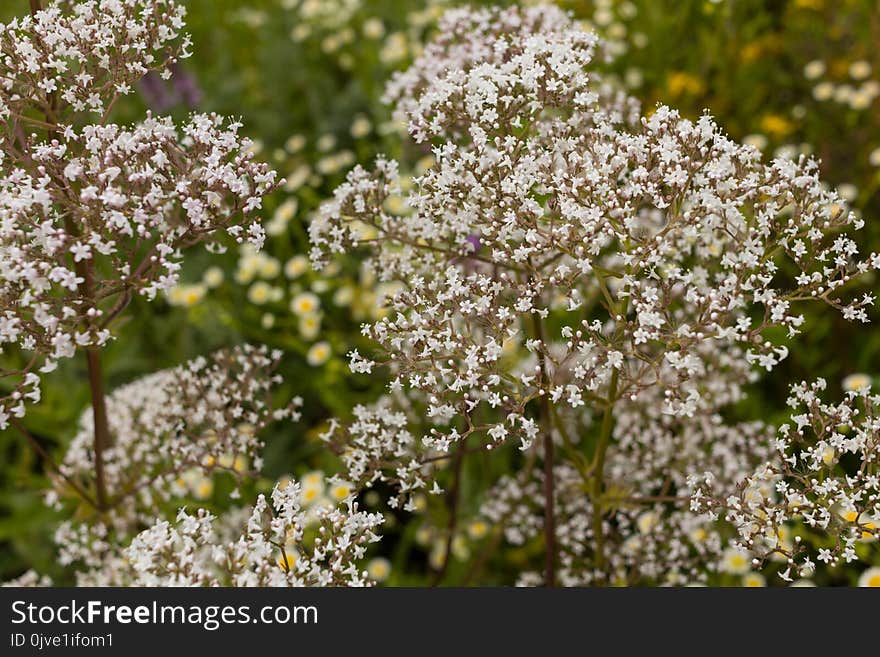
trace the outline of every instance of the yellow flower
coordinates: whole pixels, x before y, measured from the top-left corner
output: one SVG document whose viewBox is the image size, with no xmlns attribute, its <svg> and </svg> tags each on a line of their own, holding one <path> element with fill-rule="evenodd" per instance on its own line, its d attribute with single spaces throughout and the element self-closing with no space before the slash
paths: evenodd
<svg viewBox="0 0 880 657">
<path fill-rule="evenodd" d="M 689 536 L 691 540 L 696 543 L 700 543 L 704 541 L 708 538 L 708 533 L 706 529 L 702 527 L 698 527 L 690 532 Z"/>
<path fill-rule="evenodd" d="M 284 270 L 285 276 L 290 279 L 294 279 L 297 278 L 309 270 L 310 264 L 307 256 L 301 254 L 292 257 L 285 263 Z"/>
<path fill-rule="evenodd" d="M 803 73 L 805 78 L 809 80 L 813 80 L 822 76 L 826 70 L 826 66 L 823 60 L 813 60 L 804 66 Z"/>
<path fill-rule="evenodd" d="M 363 22 L 363 32 L 366 37 L 370 39 L 379 39 L 384 35 L 385 31 L 384 24 L 379 18 L 372 17 Z"/>
<path fill-rule="evenodd" d="M 241 473 L 247 470 L 248 466 L 248 462 L 247 458 L 243 455 L 237 455 L 234 460 L 232 465 L 232 469 L 237 473 Z"/>
<path fill-rule="evenodd" d="M 316 486 L 320 487 L 323 492 L 324 473 L 322 471 L 316 470 L 306 473 L 301 479 L 301 483 L 303 487 Z"/>
<path fill-rule="evenodd" d="M 274 214 L 272 219 L 287 223 L 295 216 L 299 204 L 295 198 L 289 198 L 279 205 Z"/>
<path fill-rule="evenodd" d="M 379 54 L 381 61 L 385 64 L 393 64 L 405 58 L 408 53 L 408 45 L 407 40 L 404 34 L 400 32 L 395 32 L 387 37 L 385 42 Z"/>
<path fill-rule="evenodd" d="M 175 306 L 190 307 L 198 303 L 204 298 L 207 292 L 206 286 L 202 284 L 187 284 L 174 286 L 168 293 L 168 300 L 171 305 Z"/>
<path fill-rule="evenodd" d="M 403 213 L 406 208 L 406 203 L 404 198 L 399 195 L 396 194 L 388 196 L 384 205 L 386 210 L 392 214 L 398 215 Z"/>
<path fill-rule="evenodd" d="M 301 317 L 312 315 L 316 313 L 320 307 L 320 300 L 316 295 L 310 292 L 303 292 L 295 297 L 291 302 L 291 310 L 297 315 Z"/>
<path fill-rule="evenodd" d="M 426 155 L 421 158 L 416 162 L 415 169 L 416 173 L 420 175 L 425 172 L 431 168 L 435 165 L 435 159 L 433 155 Z"/>
<path fill-rule="evenodd" d="M 475 540 L 478 540 L 485 537 L 489 530 L 489 526 L 484 520 L 473 520 L 468 526 L 467 530 L 470 537 Z"/>
<path fill-rule="evenodd" d="M 333 303 L 338 306 L 345 307 L 351 304 L 354 298 L 355 288 L 351 285 L 344 285 L 337 289 L 333 296 Z"/>
<path fill-rule="evenodd" d="M 639 532 L 643 534 L 649 534 L 658 523 L 660 519 L 659 515 L 655 512 L 649 511 L 644 513 L 643 513 L 637 518 L 636 523 Z"/>
<path fill-rule="evenodd" d="M 748 552 L 739 548 L 729 548 L 723 553 L 720 568 L 722 572 L 741 575 L 745 574 L 750 571 L 751 562 Z"/>
<path fill-rule="evenodd" d="M 743 62 L 748 63 L 756 60 L 764 53 L 764 44 L 759 41 L 754 41 L 744 45 L 740 51 L 740 56 Z"/>
<path fill-rule="evenodd" d="M 416 532 L 415 537 L 415 541 L 417 545 L 424 547 L 428 545 L 431 541 L 433 536 L 433 532 L 431 528 L 427 526 L 420 526 Z"/>
<path fill-rule="evenodd" d="M 793 129 L 792 123 L 782 116 L 774 114 L 768 114 L 763 116 L 760 122 L 761 130 L 778 139 L 782 138 L 789 134 Z"/>
<path fill-rule="evenodd" d="M 864 60 L 858 60 L 851 63 L 849 67 L 849 73 L 852 78 L 856 80 L 862 80 L 870 76 L 872 71 L 872 68 L 870 63 Z"/>
<path fill-rule="evenodd" d="M 826 82 L 821 82 L 814 87 L 812 93 L 814 98 L 819 101 L 827 101 L 835 94 L 835 86 L 830 82 L 824 81 Z"/>
<path fill-rule="evenodd" d="M 703 93 L 704 89 L 703 83 L 697 78 L 683 71 L 671 73 L 667 79 L 667 88 L 670 95 L 674 97 L 685 95 L 699 95 Z"/>
<path fill-rule="evenodd" d="M 312 174 L 311 169 L 307 164 L 301 164 L 287 175 L 285 178 L 284 189 L 289 192 L 294 192 L 302 187 L 308 180 Z"/>
<path fill-rule="evenodd" d="M 312 486 L 302 488 L 301 497 L 304 505 L 309 505 L 320 499 L 323 487 Z"/>
<path fill-rule="evenodd" d="M 870 389 L 873 381 L 869 375 L 861 373 L 856 373 L 845 377 L 842 382 L 842 388 L 848 392 L 858 392 L 866 389 Z"/>
<path fill-rule="evenodd" d="M 764 576 L 758 573 L 749 573 L 745 575 L 744 574 L 742 583 L 743 587 L 766 587 L 766 580 Z"/>
<path fill-rule="evenodd" d="M 446 543 L 445 539 L 437 539 L 433 544 L 429 556 L 429 563 L 432 568 L 436 570 L 441 568 L 445 560 L 446 554 Z"/>
<path fill-rule="evenodd" d="M 330 491 L 331 497 L 337 501 L 343 501 L 351 495 L 352 491 L 351 483 L 340 481 L 332 485 Z"/>
<path fill-rule="evenodd" d="M 292 154 L 296 153 L 301 150 L 305 146 L 306 142 L 306 138 L 302 135 L 298 134 L 294 134 L 288 138 L 285 144 L 285 149 Z"/>
<path fill-rule="evenodd" d="M 219 286 L 224 281 L 224 272 L 220 267 L 212 266 L 205 271 L 202 277 L 203 284 L 209 289 L 213 289 Z"/>
<path fill-rule="evenodd" d="M 880 567 L 872 567 L 864 571 L 859 578 L 858 583 L 859 587 L 876 587 L 880 588 Z"/>
<path fill-rule="evenodd" d="M 318 151 L 323 152 L 328 152 L 332 150 L 336 145 L 337 141 L 335 136 L 331 134 L 324 134 L 317 140 L 316 145 Z"/>
<path fill-rule="evenodd" d="M 194 495 L 197 499 L 204 500 L 210 498 L 213 492 L 213 482 L 210 478 L 202 477 L 194 483 L 192 490 Z"/>
<path fill-rule="evenodd" d="M 299 556 L 296 544 L 292 542 L 286 542 L 283 551 L 279 550 L 279 554 L 277 560 L 279 567 L 286 571 L 292 570 L 295 566 Z"/>
<path fill-rule="evenodd" d="M 369 577 L 377 582 L 381 582 L 386 580 L 390 574 L 391 568 L 390 562 L 386 559 L 381 557 L 376 557 L 367 564 L 367 572 Z"/>
<path fill-rule="evenodd" d="M 876 540 L 876 534 L 874 533 L 880 525 L 873 519 L 852 509 L 840 511 L 840 515 L 847 523 L 858 524 L 864 528 L 861 533 L 861 541 L 871 541 Z"/>
<path fill-rule="evenodd" d="M 258 272 L 261 277 L 267 279 L 275 278 L 280 273 L 281 269 L 279 261 L 274 258 L 266 256 L 259 257 L 258 266 Z"/>
<path fill-rule="evenodd" d="M 359 139 L 367 136 L 372 128 L 370 121 L 365 116 L 357 116 L 352 122 L 350 129 L 350 133 L 354 138 Z"/>
<path fill-rule="evenodd" d="M 263 281 L 258 281 L 249 288 L 247 295 L 249 301 L 254 304 L 258 305 L 262 305 L 270 301 L 272 296 L 272 286 Z"/>
<path fill-rule="evenodd" d="M 321 326 L 321 320 L 320 315 L 314 314 L 310 314 L 301 318 L 299 324 L 299 331 L 303 338 L 307 340 L 314 340 L 319 334 Z"/>
</svg>

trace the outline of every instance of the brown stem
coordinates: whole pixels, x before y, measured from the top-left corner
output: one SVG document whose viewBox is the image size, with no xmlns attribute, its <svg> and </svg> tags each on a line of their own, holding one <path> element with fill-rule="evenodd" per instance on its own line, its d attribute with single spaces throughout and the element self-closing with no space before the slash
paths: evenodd
<svg viewBox="0 0 880 657">
<path fill-rule="evenodd" d="M 113 306 L 105 313 L 100 326 L 102 329 L 107 327 L 127 306 L 131 300 L 131 289 L 127 289 L 122 292 L 119 295 Z"/>
<path fill-rule="evenodd" d="M 99 509 L 106 509 L 108 505 L 108 499 L 104 469 L 103 453 L 110 443 L 109 425 L 107 415 L 100 350 L 90 347 L 86 352 L 93 413 L 94 436 L 95 477 L 97 501 Z"/>
</svg>

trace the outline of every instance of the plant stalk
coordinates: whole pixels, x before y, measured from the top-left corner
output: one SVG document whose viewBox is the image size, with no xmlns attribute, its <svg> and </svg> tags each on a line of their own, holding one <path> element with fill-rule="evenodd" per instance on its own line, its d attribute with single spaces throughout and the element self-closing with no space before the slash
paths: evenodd
<svg viewBox="0 0 880 657">
<path fill-rule="evenodd" d="M 94 459 L 95 469 L 96 499 L 99 509 L 106 509 L 108 505 L 108 498 L 104 468 L 103 453 L 110 443 L 109 425 L 107 414 L 103 374 L 100 352 L 97 348 L 88 348 L 86 352 L 93 413 L 94 435 Z"/>
</svg>

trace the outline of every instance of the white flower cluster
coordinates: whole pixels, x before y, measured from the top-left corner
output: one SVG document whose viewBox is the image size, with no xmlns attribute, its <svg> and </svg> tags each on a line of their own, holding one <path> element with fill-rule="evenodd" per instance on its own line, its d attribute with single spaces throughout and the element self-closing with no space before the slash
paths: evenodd
<svg viewBox="0 0 880 657">
<path fill-rule="evenodd" d="M 376 177 L 356 168 L 311 228 L 315 259 L 355 246 L 364 223 L 380 232 L 372 242 L 376 271 L 412 282 L 393 302 L 390 316 L 365 328 L 409 379 L 408 383 L 447 404 L 466 395 L 506 409 L 508 420 L 522 421 L 524 404 L 546 391 L 575 409 L 608 384 L 614 370 L 620 373 L 619 389 L 629 394 L 663 381 L 668 389 L 667 411 L 679 415 L 694 414 L 702 394 L 689 380 L 707 367 L 698 347 L 709 341 L 718 351 L 744 344 L 746 361 L 770 370 L 788 351 L 766 340 L 767 329 L 782 326 L 793 336 L 804 320 L 791 306 L 799 299 L 820 299 L 840 308 L 846 318 L 865 321 L 871 294 L 848 304 L 839 298 L 839 289 L 853 275 L 880 266 L 880 255 L 859 263 L 855 242 L 835 231 L 859 221 L 818 181 L 815 162 L 777 160 L 766 166 L 755 149 L 740 146 L 723 136 L 707 115 L 694 123 L 661 106 L 632 133 L 597 114 L 589 126 L 577 121 L 585 106 L 556 94 L 555 59 L 527 58 L 532 68 L 497 74 L 493 86 L 514 85 L 496 96 L 478 92 L 462 71 L 493 71 L 494 58 L 506 61 L 503 45 L 518 39 L 530 43 L 529 35 L 487 36 L 476 31 L 471 47 L 490 59 L 488 64 L 456 61 L 413 102 L 413 123 L 452 116 L 481 134 L 467 139 L 446 123 L 435 124 L 445 142 L 435 146 L 436 166 L 419 178 L 408 202 L 413 212 L 403 217 L 390 216 L 383 207 L 396 178 L 396 164 L 380 160 Z M 566 340 L 567 350 L 550 355 L 546 338 L 532 334 L 526 346 L 546 359 L 547 376 L 513 376 L 500 358 L 504 341 L 523 338 L 523 318 L 546 318 L 555 300 L 565 312 L 550 338 Z M 435 87 L 463 95 L 439 108 L 433 98 Z M 511 103 L 534 111 L 521 126 L 509 115 Z M 488 104 L 505 115 L 492 125 L 484 121 Z M 566 57 L 576 45 L 565 40 L 550 50 Z M 585 313 L 596 298 L 606 313 Z M 524 92 L 510 80 L 529 79 Z M 548 99 L 547 107 L 537 103 L 532 94 Z M 580 48 L 588 60 L 590 40 Z"/>
<path fill-rule="evenodd" d="M 154 521 L 158 509 L 187 494 L 185 483 L 195 475 L 204 480 L 217 472 L 228 472 L 237 478 L 262 468 L 260 432 L 273 421 L 299 419 L 300 398 L 275 409 L 270 398 L 281 379 L 275 372 L 281 353 L 246 345 L 138 379 L 114 391 L 106 398 L 111 442 L 103 451 L 103 479 L 109 495 L 105 508 L 100 508 L 91 497 L 81 500 L 82 492 L 93 490 L 96 471 L 92 412 L 83 413 L 80 428 L 58 468 L 60 476 L 55 489 L 48 494 L 48 501 L 60 509 L 66 496 L 76 495 L 83 503 L 88 521 L 74 520 L 62 522 L 55 534 L 61 563 L 86 566 L 78 576 L 80 582 L 112 581 L 111 573 L 118 568 L 118 549 L 146 523 Z M 70 481 L 77 482 L 77 490 L 70 489 Z"/>
<path fill-rule="evenodd" d="M 162 520 L 136 536 L 125 553 L 132 572 L 131 584 L 147 586 L 362 586 L 371 584 L 366 571 L 358 567 L 369 544 L 380 540 L 375 531 L 383 521 L 381 514 L 359 511 L 357 503 L 350 497 L 341 505 L 332 504 L 317 508 L 310 517 L 303 508 L 300 483 L 292 481 L 282 488 L 276 485 L 269 503 L 263 495 L 259 497 L 240 536 L 224 541 L 216 528 L 217 518 L 201 509 L 192 515 L 181 509 L 175 524 Z"/>
<path fill-rule="evenodd" d="M 135 522 L 151 515 L 156 504 L 175 497 L 175 481 L 186 471 L 195 468 L 209 475 L 216 470 L 242 475 L 244 468 L 232 466 L 247 461 L 256 472 L 262 469 L 260 432 L 270 423 L 281 420 L 299 420 L 300 397 L 279 408 L 273 408 L 272 395 L 282 378 L 274 373 L 282 353 L 259 346 L 244 345 L 216 353 L 209 358 L 198 358 L 186 364 L 151 374 L 115 390 L 106 397 L 111 443 L 103 452 L 104 474 L 112 505 L 118 503 L 120 508 L 113 514 L 115 522 Z M 60 473 L 81 482 L 88 488 L 95 469 L 92 413 L 90 409 L 81 416 L 79 429 L 59 466 Z"/>
<path fill-rule="evenodd" d="M 46 587 L 52 585 L 51 579 L 45 576 L 42 576 L 33 570 L 28 570 L 20 576 L 2 583 L 0 586 L 5 587 L 12 587 L 16 588 L 27 587 Z"/>
<path fill-rule="evenodd" d="M 127 127 L 106 122 L 106 114 L 93 124 L 89 112 L 110 109 L 119 87 L 168 62 L 154 52 L 166 49 L 179 32 L 183 10 L 169 0 L 106 0 L 74 4 L 67 13 L 63 2 L 0 28 L 0 47 L 8 70 L 0 100 L 5 125 L 0 175 L 0 351 L 20 354 L 21 367 L 0 370 L 13 391 L 0 399 L 0 430 L 25 413 L 25 403 L 39 401 L 39 372 L 51 372 L 59 359 L 72 357 L 78 348 L 101 348 L 111 337 L 109 326 L 136 292 L 151 299 L 176 283 L 183 249 L 201 242 L 213 242 L 222 231 L 237 241 L 263 242 L 262 227 L 242 218 L 261 206 L 261 198 L 276 186 L 276 173 L 252 160 L 248 141 L 238 137 L 239 124 L 214 115 L 195 115 L 179 128 L 168 118 L 147 117 L 142 123 Z"/>
<path fill-rule="evenodd" d="M 613 444 L 607 454 L 606 485 L 601 498 L 602 508 L 601 538 L 608 561 L 600 568 L 596 567 L 594 505 L 584 490 L 585 472 L 578 470 L 578 461 L 554 466 L 555 487 L 556 531 L 560 560 L 559 583 L 569 586 L 583 586 L 601 583 L 679 585 L 704 581 L 722 560 L 727 543 L 723 528 L 690 507 L 687 495 L 688 476 L 706 471 L 717 473 L 717 479 L 732 489 L 758 459 L 767 456 L 767 429 L 759 422 L 726 427 L 717 416 L 683 421 L 656 412 L 654 418 L 648 405 L 628 408 L 619 413 Z M 486 494 L 480 515 L 503 530 L 506 541 L 517 547 L 539 539 L 543 530 L 542 517 L 545 501 L 544 475 L 530 460 L 515 477 L 504 477 Z M 541 584 L 542 574 L 526 571 L 520 574 L 520 584 Z"/>
<path fill-rule="evenodd" d="M 75 112 L 105 113 L 119 95 L 131 93 L 133 84 L 151 70 L 164 70 L 178 59 L 188 57 L 189 37 L 181 34 L 184 24 L 185 9 L 173 0 L 90 0 L 84 1 L 56 0 L 46 8 L 0 26 L 0 43 L 4 72 L 0 86 L 0 116 L 4 121 L 21 117 L 30 107 L 49 111 L 51 120 L 61 117 L 52 115 L 58 108 L 51 98 L 54 94 Z"/>
<path fill-rule="evenodd" d="M 780 427 L 773 452 L 760 466 L 739 481 L 735 490 L 725 497 L 712 472 L 692 476 L 693 507 L 715 517 L 720 515 L 736 527 L 740 547 L 749 551 L 759 565 L 768 559 L 781 559 L 789 564 L 782 577 L 809 576 L 817 566 L 813 558 L 832 566 L 859 560 L 858 544 L 880 540 L 880 417 L 876 414 L 880 396 L 871 395 L 868 388 L 848 392 L 845 399 L 837 404 L 824 403 L 821 398 L 827 382 L 820 379 L 810 384 L 805 382 L 792 386 L 788 405 L 794 410 L 790 423 Z M 816 534 L 823 537 L 817 554 L 809 552 L 815 542 L 802 540 Z"/>
<path fill-rule="evenodd" d="M 765 456 L 766 430 L 759 424 L 724 427 L 720 411 L 743 396 L 743 386 L 777 365 L 789 352 L 783 340 L 800 332 L 804 319 L 796 307 L 800 301 L 819 300 L 839 310 L 846 319 L 865 322 L 873 294 L 846 300 L 841 289 L 855 276 L 880 267 L 880 254 L 860 258 L 854 241 L 840 231 L 863 224 L 819 179 L 817 163 L 808 159 L 763 161 L 757 149 L 730 141 L 706 114 L 694 122 L 661 105 L 645 117 L 633 118 L 634 103 L 586 74 L 596 43 L 557 8 L 541 6 L 525 9 L 453 10 L 444 18 L 437 41 L 387 91 L 399 117 L 407 119 L 414 141 L 431 143 L 435 164 L 415 181 L 402 212 L 390 212 L 388 199 L 399 193 L 397 163 L 380 158 L 373 173 L 356 166 L 311 224 L 312 260 L 320 267 L 334 254 L 363 249 L 378 276 L 404 283 L 385 317 L 362 327 L 378 347 L 375 354 L 352 353 L 352 371 L 367 373 L 382 365 L 390 368 L 392 392 L 425 407 L 422 421 L 390 432 L 370 417 L 367 431 L 348 432 L 358 460 L 385 460 L 385 471 L 425 475 L 408 447 L 394 457 L 395 436 L 442 453 L 473 436 L 469 448 L 494 449 L 509 442 L 528 453 L 537 437 L 544 440 L 544 488 L 554 489 L 554 441 L 579 474 L 582 486 L 564 489 L 590 495 L 580 512 L 591 516 L 592 550 L 572 551 L 586 558 L 566 574 L 567 581 L 598 581 L 693 577 L 697 569 L 684 553 L 706 560 L 708 547 L 662 550 L 659 540 L 649 551 L 654 556 L 638 565 L 605 556 L 604 543 L 625 542 L 635 525 L 611 493 L 622 488 L 640 506 L 669 502 L 680 507 L 657 521 L 686 533 L 702 522 L 687 506 L 688 477 L 710 467 L 731 486 Z M 550 497 L 544 491 L 544 534 L 553 532 L 552 506 L 568 504 L 561 491 Z"/>
<path fill-rule="evenodd" d="M 597 100 L 584 70 L 592 59 L 597 40 L 595 35 L 575 28 L 563 12 L 535 6 L 519 11 L 452 9 L 444 15 L 438 27 L 438 35 L 409 70 L 394 77 L 386 91 L 385 100 L 396 103 L 395 117 L 409 122 L 409 131 L 418 143 L 436 137 L 469 135 L 475 143 L 483 142 L 500 128 L 523 128 L 546 112 L 547 107 L 586 108 Z"/>
<path fill-rule="evenodd" d="M 416 421 L 412 414 L 395 407 L 391 398 L 384 398 L 371 405 L 358 405 L 353 410 L 354 419 L 344 425 L 332 418 L 329 429 L 320 436 L 340 457 L 345 470 L 345 479 L 359 489 L 372 487 L 377 481 L 391 484 L 399 493 L 388 500 L 389 507 L 396 508 L 404 501 L 404 509 L 410 511 L 414 509 L 413 494 L 426 488 L 436 458 L 436 451 L 428 450 L 423 441 L 418 440 L 409 428 Z"/>
</svg>

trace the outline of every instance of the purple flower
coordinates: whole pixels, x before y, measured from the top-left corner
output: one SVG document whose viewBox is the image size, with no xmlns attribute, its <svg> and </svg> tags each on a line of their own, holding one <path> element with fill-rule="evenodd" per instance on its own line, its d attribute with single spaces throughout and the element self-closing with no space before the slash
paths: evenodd
<svg viewBox="0 0 880 657">
<path fill-rule="evenodd" d="M 152 71 L 148 73 L 140 80 L 139 87 L 140 92 L 146 103 L 154 112 L 164 112 L 182 103 L 190 109 L 194 109 L 198 107 L 202 99 L 202 92 L 194 75 L 185 70 L 178 63 L 170 66 L 171 74 L 170 85 L 157 73 Z"/>
<path fill-rule="evenodd" d="M 203 94 L 194 75 L 185 70 L 177 64 L 171 66 L 172 74 L 171 81 L 175 90 L 183 103 L 192 109 L 198 107 L 201 102 Z"/>
</svg>

